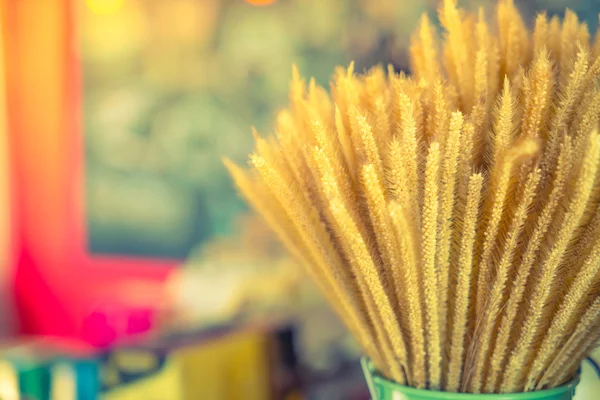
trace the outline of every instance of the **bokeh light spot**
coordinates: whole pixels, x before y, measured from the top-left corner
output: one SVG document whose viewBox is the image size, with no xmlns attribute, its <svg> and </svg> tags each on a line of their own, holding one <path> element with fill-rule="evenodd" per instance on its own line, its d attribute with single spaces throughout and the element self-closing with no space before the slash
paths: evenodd
<svg viewBox="0 0 600 400">
<path fill-rule="evenodd" d="M 123 7 L 124 0 L 86 0 L 86 3 L 89 9 L 93 12 L 100 15 L 108 15 L 113 14 L 119 11 Z"/>
<path fill-rule="evenodd" d="M 248 3 L 252 5 L 259 6 L 266 6 L 271 4 L 277 1 L 278 0 L 244 0 Z"/>
</svg>

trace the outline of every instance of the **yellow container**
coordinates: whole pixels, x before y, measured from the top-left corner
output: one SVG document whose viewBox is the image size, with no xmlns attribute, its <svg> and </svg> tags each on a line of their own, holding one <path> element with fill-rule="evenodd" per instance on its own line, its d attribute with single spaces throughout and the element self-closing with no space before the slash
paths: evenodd
<svg viewBox="0 0 600 400">
<path fill-rule="evenodd" d="M 239 399 L 252 400 L 268 400 L 271 396 L 268 348 L 269 336 L 262 331 L 243 331 L 225 337 L 178 346 L 163 353 L 154 349 L 142 349 L 128 348 L 114 351 L 105 361 L 101 367 L 101 378 L 107 387 L 100 399 L 107 400 L 152 399 L 179 400 L 235 400 Z M 127 382 L 119 381 L 124 377 L 130 377 L 139 376 Z"/>
</svg>

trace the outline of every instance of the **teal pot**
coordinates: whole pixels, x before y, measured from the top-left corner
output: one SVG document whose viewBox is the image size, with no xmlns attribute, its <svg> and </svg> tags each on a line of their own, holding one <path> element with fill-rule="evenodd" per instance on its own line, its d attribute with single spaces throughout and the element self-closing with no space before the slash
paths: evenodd
<svg viewBox="0 0 600 400">
<path fill-rule="evenodd" d="M 575 393 L 575 388 L 580 379 L 579 375 L 565 385 L 556 388 L 540 391 L 521 393 L 497 394 L 483 394 L 455 393 L 413 388 L 398 384 L 384 378 L 377 374 L 371 362 L 364 357 L 361 362 L 367 383 L 371 394 L 372 400 L 573 400 Z"/>
</svg>

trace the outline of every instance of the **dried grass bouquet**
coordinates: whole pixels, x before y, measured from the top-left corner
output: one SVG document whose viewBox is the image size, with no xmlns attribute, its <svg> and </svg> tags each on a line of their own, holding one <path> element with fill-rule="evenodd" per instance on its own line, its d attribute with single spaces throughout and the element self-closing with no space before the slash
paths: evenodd
<svg viewBox="0 0 600 400">
<path fill-rule="evenodd" d="M 511 0 L 499 0 L 492 25 L 488 23 L 482 11 L 475 15 L 459 10 L 454 0 L 444 0 L 438 14 L 445 31 L 441 41 L 426 14 L 413 37 L 411 49 L 412 75 L 376 68 L 357 76 L 352 67 L 335 71 L 330 92 L 294 72 L 290 93 L 290 106 L 278 114 L 274 136 L 264 140 L 258 134 L 249 172 L 225 160 L 241 193 L 258 210 L 315 280 L 381 374 L 396 382 L 420 388 L 479 393 L 531 391 L 559 385 L 570 379 L 600 337 L 600 140 L 597 128 L 600 111 L 600 37 L 591 40 L 587 26 L 567 9 L 563 20 L 540 13 L 531 33 Z"/>
</svg>

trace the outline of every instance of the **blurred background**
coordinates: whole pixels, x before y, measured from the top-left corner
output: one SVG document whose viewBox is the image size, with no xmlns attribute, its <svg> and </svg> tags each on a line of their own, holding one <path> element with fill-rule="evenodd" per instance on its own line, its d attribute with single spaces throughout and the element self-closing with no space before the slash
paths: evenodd
<svg viewBox="0 0 600 400">
<path fill-rule="evenodd" d="M 17 384 L 0 386 L 0 399 L 19 399 L 15 387 L 33 398 L 61 400 L 94 398 L 90 393 L 102 392 L 102 398 L 213 399 L 282 399 L 368 399 L 358 362 L 359 352 L 320 295 L 258 217 L 254 216 L 239 198 L 220 160 L 223 155 L 243 165 L 252 149 L 251 125 L 268 135 L 275 113 L 286 104 L 292 64 L 326 88 L 334 67 L 354 61 L 359 71 L 377 64 L 392 64 L 396 70 L 408 70 L 407 53 L 411 35 L 422 12 L 436 13 L 436 0 L 124 0 L 68 0 L 15 2 L 2 0 L 4 53 L 0 79 L 0 123 L 0 283 L 4 288 L 0 323 L 7 339 L 0 356 L 0 379 Z M 568 5 L 596 31 L 600 4 L 591 0 L 515 0 L 530 22 L 539 10 L 561 14 Z M 600 389 L 587 366 L 578 400 L 591 400 Z M 495 0 L 463 0 L 458 3 L 469 10 L 483 5 L 491 16 Z M 43 215 L 51 217 L 61 210 L 44 237 Z M 61 235 L 62 241 L 50 250 L 50 241 Z M 62 206 L 53 210 L 53 199 Z"/>
<path fill-rule="evenodd" d="M 244 164 L 252 147 L 251 124 L 262 132 L 269 132 L 275 112 L 286 104 L 292 63 L 296 64 L 304 76 L 315 76 L 318 83 L 327 87 L 333 67 L 355 61 L 359 70 L 378 64 L 392 64 L 398 69 L 407 69 L 407 50 L 411 34 L 421 13 L 425 11 L 435 13 L 436 1 L 359 0 L 354 2 L 302 0 L 87 0 L 81 10 L 81 44 L 84 85 L 84 120 L 86 147 L 86 192 L 91 251 L 186 258 L 192 248 L 236 232 L 236 217 L 247 210 L 236 194 L 220 161 L 222 154 Z M 594 32 L 598 18 L 591 1 L 536 0 L 520 2 L 531 20 L 536 10 L 562 11 L 567 4 L 587 20 Z M 459 2 L 466 8 L 490 5 L 491 1 L 466 0 Z"/>
</svg>

